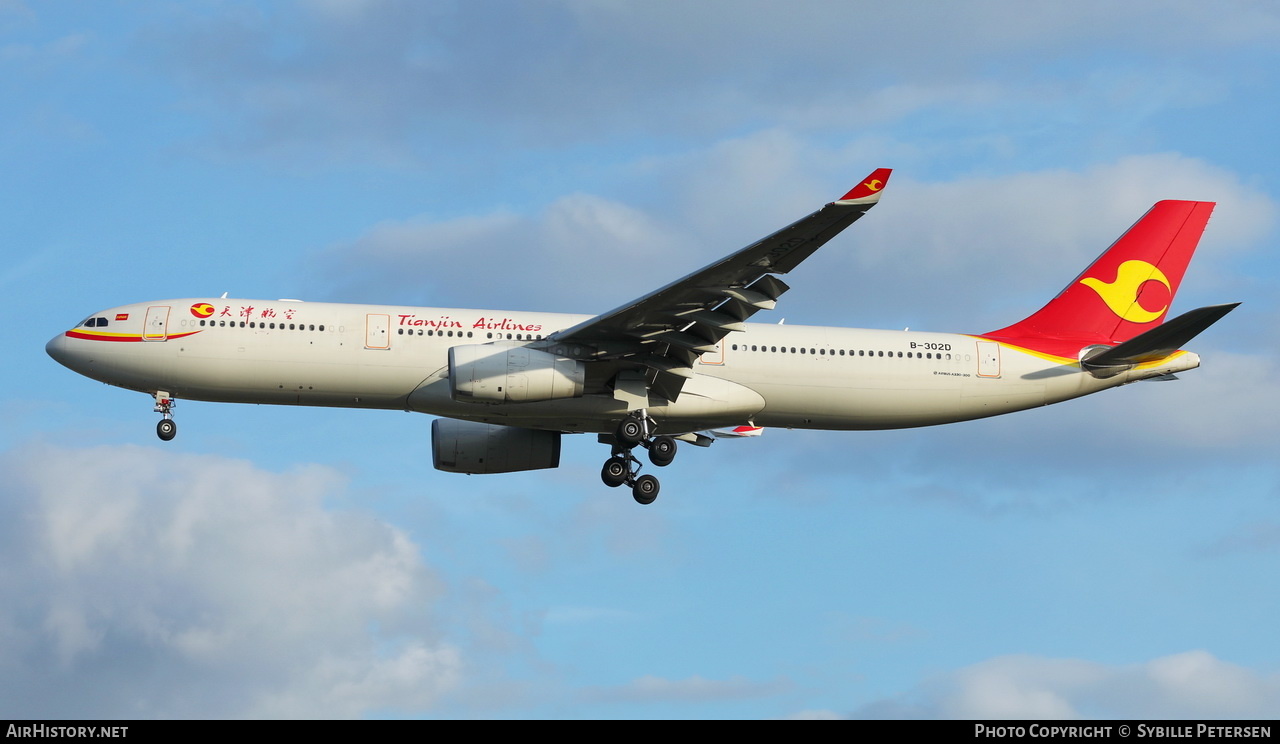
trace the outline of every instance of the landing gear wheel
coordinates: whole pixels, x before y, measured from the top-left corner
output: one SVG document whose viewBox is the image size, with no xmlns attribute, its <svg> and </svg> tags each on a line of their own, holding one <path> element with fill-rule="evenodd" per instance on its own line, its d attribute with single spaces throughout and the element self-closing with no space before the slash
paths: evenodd
<svg viewBox="0 0 1280 744">
<path fill-rule="evenodd" d="M 644 439 L 645 431 L 645 427 L 642 421 L 638 418 L 634 416 L 626 416 L 619 425 L 615 433 L 615 437 L 623 446 L 630 447 L 637 445 Z"/>
<path fill-rule="evenodd" d="M 601 479 L 608 487 L 617 487 L 625 483 L 630 476 L 630 471 L 629 464 L 623 457 L 611 457 L 604 465 L 601 472 Z"/>
<path fill-rule="evenodd" d="M 156 431 L 159 438 L 164 441 L 171 441 L 176 435 L 176 423 L 171 419 L 162 419 L 157 424 Z"/>
<path fill-rule="evenodd" d="M 660 489 L 660 485 L 658 479 L 652 475 L 643 475 L 636 479 L 633 488 L 633 498 L 639 503 L 643 505 L 651 504 L 657 497 Z"/>
<path fill-rule="evenodd" d="M 673 460 L 676 454 L 677 449 L 677 445 L 674 439 L 668 436 L 660 436 L 653 439 L 648 446 L 649 458 L 653 465 L 660 467 L 668 466 Z"/>
</svg>

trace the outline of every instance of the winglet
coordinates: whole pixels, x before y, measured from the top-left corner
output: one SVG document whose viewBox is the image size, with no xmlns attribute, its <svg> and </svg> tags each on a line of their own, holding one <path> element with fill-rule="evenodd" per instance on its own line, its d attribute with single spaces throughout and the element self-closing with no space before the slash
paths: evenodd
<svg viewBox="0 0 1280 744">
<path fill-rule="evenodd" d="M 878 168 L 836 202 L 841 204 L 860 203 L 873 203 L 879 199 L 881 191 L 888 182 L 892 170 L 887 168 Z"/>
</svg>

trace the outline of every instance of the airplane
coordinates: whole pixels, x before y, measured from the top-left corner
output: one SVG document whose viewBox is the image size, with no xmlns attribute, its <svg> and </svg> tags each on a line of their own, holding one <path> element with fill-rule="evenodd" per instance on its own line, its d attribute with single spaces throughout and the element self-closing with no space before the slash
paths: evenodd
<svg viewBox="0 0 1280 744">
<path fill-rule="evenodd" d="M 600 475 L 608 487 L 629 486 L 637 503 L 652 504 L 661 487 L 633 452 L 642 447 L 655 468 L 671 464 L 679 442 L 706 447 L 718 438 L 758 436 L 765 428 L 869 430 L 928 426 L 988 417 L 1055 403 L 1141 380 L 1161 380 L 1200 366 L 1199 355 L 1179 348 L 1240 304 L 1212 305 L 1163 322 L 1215 204 L 1195 201 L 1159 201 L 1050 302 L 1023 320 L 988 333 L 967 334 L 748 323 L 759 311 L 772 310 L 789 287 L 777 276 L 789 272 L 879 202 L 892 170 L 877 169 L 840 198 L 761 240 L 616 309 L 594 315 L 195 297 L 128 304 L 97 312 L 48 342 L 46 352 L 62 365 L 93 379 L 153 396 L 161 440 L 176 436 L 175 400 L 410 410 L 437 416 L 431 425 L 433 466 L 442 471 L 477 475 L 559 467 L 562 434 L 591 432 L 612 449 Z"/>
</svg>

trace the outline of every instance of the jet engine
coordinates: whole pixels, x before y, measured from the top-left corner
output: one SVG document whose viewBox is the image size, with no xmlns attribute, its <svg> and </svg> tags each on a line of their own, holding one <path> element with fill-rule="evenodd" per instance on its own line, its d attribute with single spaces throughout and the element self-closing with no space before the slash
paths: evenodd
<svg viewBox="0 0 1280 744">
<path fill-rule="evenodd" d="M 581 362 L 523 346 L 511 347 L 492 345 L 463 345 L 449 349 L 449 375 L 451 394 L 455 401 L 492 403 L 515 402 L 530 402 L 583 396 L 586 366 Z"/>
<path fill-rule="evenodd" d="M 556 432 L 438 418 L 432 425 L 432 443 L 433 465 L 438 470 L 471 474 L 500 473 L 559 467 L 561 434 Z"/>
</svg>

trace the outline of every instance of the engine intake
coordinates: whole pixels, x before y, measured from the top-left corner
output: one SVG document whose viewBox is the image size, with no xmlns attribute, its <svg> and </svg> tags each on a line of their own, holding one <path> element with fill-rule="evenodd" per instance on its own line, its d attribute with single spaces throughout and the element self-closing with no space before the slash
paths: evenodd
<svg viewBox="0 0 1280 744">
<path fill-rule="evenodd" d="M 585 381 L 585 365 L 581 362 L 523 346 L 509 347 L 487 344 L 456 346 L 449 349 L 449 375 L 451 394 L 454 400 L 461 402 L 530 402 L 583 396 Z"/>
<path fill-rule="evenodd" d="M 474 474 L 504 473 L 558 467 L 560 457 L 561 433 L 447 419 L 438 419 L 432 422 L 432 450 L 434 467 L 441 471 Z"/>
</svg>

